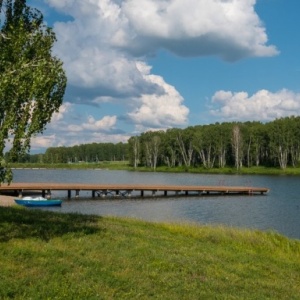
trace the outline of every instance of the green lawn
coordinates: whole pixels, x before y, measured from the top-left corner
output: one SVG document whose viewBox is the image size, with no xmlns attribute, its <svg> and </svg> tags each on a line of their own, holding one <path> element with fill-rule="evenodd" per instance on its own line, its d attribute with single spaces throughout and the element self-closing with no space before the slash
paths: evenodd
<svg viewBox="0 0 300 300">
<path fill-rule="evenodd" d="M 0 207 L 0 299 L 290 299 L 300 299 L 300 241 L 288 239 L 276 233 L 235 229 L 231 228 L 202 226 L 182 224 L 158 224 L 126 219 L 45 212 L 14 207 Z"/>
</svg>

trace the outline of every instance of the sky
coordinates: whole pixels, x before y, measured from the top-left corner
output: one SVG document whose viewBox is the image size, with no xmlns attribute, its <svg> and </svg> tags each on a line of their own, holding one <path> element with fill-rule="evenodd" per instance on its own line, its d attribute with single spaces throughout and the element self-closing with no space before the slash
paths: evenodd
<svg viewBox="0 0 300 300">
<path fill-rule="evenodd" d="M 57 39 L 52 53 L 63 61 L 68 80 L 67 88 L 60 111 L 54 114 L 44 133 L 32 139 L 31 153 L 43 153 L 48 147 L 69 146 L 89 143 L 126 142 L 130 137 L 149 130 L 165 130 L 169 128 L 185 128 L 189 126 L 238 121 L 255 121 L 268 122 L 278 118 L 300 114 L 300 35 L 299 0 L 28 0 L 27 4 L 38 9 L 43 13 L 45 21 L 55 32 Z"/>
</svg>

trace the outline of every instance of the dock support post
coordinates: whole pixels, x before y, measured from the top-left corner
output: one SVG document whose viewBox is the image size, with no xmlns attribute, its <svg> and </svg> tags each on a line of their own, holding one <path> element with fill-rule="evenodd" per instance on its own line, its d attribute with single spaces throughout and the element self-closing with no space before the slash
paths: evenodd
<svg viewBox="0 0 300 300">
<path fill-rule="evenodd" d="M 144 197 L 144 190 L 141 190 L 141 197 Z"/>
<path fill-rule="evenodd" d="M 49 190 L 51 189 L 47 190 L 47 199 L 50 199 L 51 197 L 51 190 Z"/>
<path fill-rule="evenodd" d="M 120 195 L 120 191 L 118 190 L 116 190 L 116 196 L 119 197 Z"/>
<path fill-rule="evenodd" d="M 164 196 L 167 196 L 167 190 L 164 191 Z"/>
<path fill-rule="evenodd" d="M 92 190 L 92 198 L 96 197 L 95 196 L 95 190 Z"/>
<path fill-rule="evenodd" d="M 42 197 L 44 197 L 45 199 L 45 194 L 46 196 L 45 190 L 42 190 Z"/>
<path fill-rule="evenodd" d="M 68 190 L 68 198 L 71 198 L 71 190 Z"/>
</svg>

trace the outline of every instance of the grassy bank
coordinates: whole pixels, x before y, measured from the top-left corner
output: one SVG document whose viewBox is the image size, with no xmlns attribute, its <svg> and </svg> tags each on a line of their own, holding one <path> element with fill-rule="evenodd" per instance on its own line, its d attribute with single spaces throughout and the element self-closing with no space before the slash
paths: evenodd
<svg viewBox="0 0 300 300">
<path fill-rule="evenodd" d="M 9 207 L 0 207 L 0 299 L 183 299 L 300 299 L 300 242 L 288 239 L 275 233 L 265 233 L 258 231 L 244 231 L 226 228 L 188 225 L 158 224 L 115 218 L 105 218 L 72 214 L 61 214 Z"/>
<path fill-rule="evenodd" d="M 229 174 L 252 175 L 300 175 L 300 168 L 288 168 L 284 169 L 267 167 L 244 167 L 238 170 L 235 168 L 230 167 L 218 168 L 207 169 L 202 167 L 189 167 L 191 168 L 181 167 L 170 168 L 164 167 L 159 167 L 155 170 L 158 172 L 167 172 L 188 173 L 211 174 L 226 174 L 231 175 Z M 151 169 L 147 168 L 138 168 L 137 171 L 151 171 Z"/>
<path fill-rule="evenodd" d="M 289 167 L 283 170 L 279 168 L 263 167 L 244 167 L 238 170 L 236 168 L 226 167 L 221 169 L 219 168 L 208 169 L 201 167 L 193 167 L 187 168 L 183 166 L 171 168 L 163 166 L 165 167 L 159 167 L 154 171 L 159 172 L 182 173 L 189 173 L 212 174 L 237 174 L 246 175 L 244 174 L 253 175 L 300 175 L 300 167 L 294 168 Z M 34 169 L 34 168 L 57 169 L 97 169 L 120 170 L 136 171 L 149 172 L 153 172 L 153 169 L 145 167 L 139 167 L 135 169 L 129 165 L 126 161 L 122 162 L 116 161 L 108 162 L 90 163 L 83 163 L 61 164 L 53 164 L 31 163 L 17 163 L 11 164 L 11 168 L 29 168 Z"/>
<path fill-rule="evenodd" d="M 103 161 L 105 162 L 93 163 L 87 163 L 83 162 L 79 163 L 52 163 L 48 164 L 44 163 L 12 163 L 11 162 L 10 167 L 15 168 L 34 169 L 39 168 L 44 169 L 100 169 L 121 170 L 129 170 L 134 169 L 129 166 L 129 165 L 127 161 Z"/>
</svg>

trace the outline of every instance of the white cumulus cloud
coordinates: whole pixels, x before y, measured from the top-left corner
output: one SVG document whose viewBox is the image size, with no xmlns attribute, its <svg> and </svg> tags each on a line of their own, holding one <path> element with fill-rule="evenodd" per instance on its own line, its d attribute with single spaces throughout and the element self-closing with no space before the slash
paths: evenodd
<svg viewBox="0 0 300 300">
<path fill-rule="evenodd" d="M 152 0 L 128 0 L 122 2 L 121 11 L 128 20 L 134 41 L 129 41 L 128 47 L 132 47 L 133 52 L 138 50 L 142 53 L 146 53 L 150 51 L 154 51 L 160 48 L 164 48 L 179 55 L 186 56 L 216 55 L 228 60 L 233 61 L 244 57 L 255 56 L 272 56 L 278 53 L 275 47 L 267 45 L 268 39 L 263 25 L 254 9 L 255 0 L 167 0 L 160 1 Z"/>
<path fill-rule="evenodd" d="M 54 134 L 50 134 L 52 135 L 45 135 L 33 137 L 31 141 L 31 150 L 35 150 L 43 148 L 48 148 L 54 145 L 55 144 L 56 146 L 56 135 Z"/>
<path fill-rule="evenodd" d="M 300 115 L 300 94 L 284 89 L 281 90 L 274 93 L 267 90 L 261 90 L 252 95 L 248 95 L 248 93 L 244 92 L 219 91 L 214 94 L 212 98 L 212 108 L 210 111 L 211 115 L 226 120 L 248 120 L 271 121 L 275 119 L 292 115 Z"/>
<path fill-rule="evenodd" d="M 96 118 L 91 115 L 81 114 L 75 109 L 76 105 L 72 103 L 66 102 L 61 105 L 59 112 L 53 114 L 51 122 L 48 124 L 46 133 L 41 136 L 40 135 L 33 138 L 32 143 L 32 150 L 40 148 L 44 148 L 60 146 L 71 146 L 85 143 L 102 142 L 124 142 L 128 140 L 128 136 L 116 128 L 117 126 L 117 117 L 107 115 L 102 117 Z"/>
<path fill-rule="evenodd" d="M 64 116 L 68 113 L 69 113 L 72 108 L 72 104 L 68 102 L 65 102 L 60 106 L 59 111 L 54 113 L 51 118 L 52 124 L 56 123 L 64 119 Z"/>
<path fill-rule="evenodd" d="M 83 129 L 97 131 L 109 131 L 113 129 L 115 125 L 117 120 L 116 116 L 106 116 L 99 120 L 95 120 L 94 117 L 90 116 L 88 118 L 88 122 L 83 124 Z"/>
<path fill-rule="evenodd" d="M 138 61 L 142 60 L 146 63 L 146 57 L 163 48 L 182 56 L 200 56 L 215 55 L 233 61 L 244 57 L 257 56 L 271 56 L 277 54 L 276 48 L 268 43 L 268 39 L 264 27 L 254 9 L 255 0 L 161 0 L 87 0 L 83 1 L 67 0 L 45 0 L 48 4 L 67 15 L 73 17 L 72 21 L 55 23 L 54 27 L 58 40 L 54 51 L 64 61 L 69 81 L 69 93 L 71 101 L 86 102 L 103 97 L 108 99 L 109 97 L 127 99 L 150 95 L 159 96 L 164 90 L 164 84 L 147 81 L 137 66 Z"/>
<path fill-rule="evenodd" d="M 175 88 L 164 81 L 162 77 L 150 74 L 151 69 L 146 65 L 142 63 L 139 63 L 139 68 L 143 75 L 145 80 L 161 86 L 164 92 L 158 95 L 144 94 L 136 101 L 136 109 L 128 114 L 129 119 L 140 129 L 146 130 L 149 128 L 159 128 L 163 129 L 173 127 L 177 125 L 186 125 L 189 109 L 183 105 L 183 100 L 184 100 Z"/>
<path fill-rule="evenodd" d="M 109 140 L 122 141 L 130 134 L 125 133 L 121 121 L 140 130 L 169 128 L 188 124 L 189 110 L 185 104 L 185 100 L 178 90 L 158 74 L 153 74 L 148 58 L 162 49 L 183 57 L 215 56 L 228 61 L 234 61 L 249 57 L 273 56 L 278 53 L 276 47 L 268 44 L 268 39 L 265 28 L 255 10 L 256 0 L 83 0 L 44 0 L 43 2 L 66 17 L 66 22 L 62 16 L 59 22 L 54 22 L 53 26 L 57 39 L 53 52 L 63 61 L 68 79 L 68 85 L 65 104 L 53 118 L 47 130 L 49 137 L 48 142 L 53 141 L 52 145 L 66 145 L 91 141 L 101 142 Z M 232 112 L 228 102 L 221 107 L 230 117 Z M 95 107 L 94 113 L 82 111 L 86 105 Z M 117 105 L 118 114 L 112 111 L 112 105 Z M 216 115 L 220 112 L 216 108 L 212 113 Z M 47 14 L 46 7 L 42 8 Z M 101 112 L 102 107 L 105 111 Z"/>
</svg>

